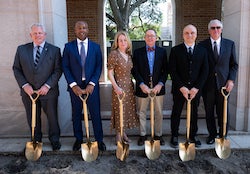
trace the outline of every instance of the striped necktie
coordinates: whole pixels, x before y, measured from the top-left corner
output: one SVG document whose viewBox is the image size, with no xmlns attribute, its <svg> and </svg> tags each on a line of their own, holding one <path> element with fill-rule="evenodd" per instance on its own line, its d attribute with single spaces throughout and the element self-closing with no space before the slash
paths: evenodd
<svg viewBox="0 0 250 174">
<path fill-rule="evenodd" d="M 41 55 L 40 50 L 40 46 L 37 46 L 37 49 L 34 62 L 34 65 L 37 66 Z"/>
</svg>

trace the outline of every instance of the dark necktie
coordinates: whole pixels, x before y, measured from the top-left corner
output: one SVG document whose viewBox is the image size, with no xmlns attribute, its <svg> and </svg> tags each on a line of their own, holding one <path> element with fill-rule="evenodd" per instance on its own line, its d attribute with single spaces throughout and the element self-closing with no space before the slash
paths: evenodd
<svg viewBox="0 0 250 174">
<path fill-rule="evenodd" d="M 192 55 L 192 47 L 189 47 L 188 49 L 189 51 L 188 52 L 191 57 Z"/>
<path fill-rule="evenodd" d="M 84 44 L 85 43 L 81 42 L 81 47 L 80 52 L 82 67 L 82 78 L 85 78 L 85 72 L 84 67 L 86 59 L 85 50 Z"/>
<path fill-rule="evenodd" d="M 214 55 L 215 61 L 217 61 L 219 57 L 217 48 L 217 44 L 215 40 L 214 42 Z"/>
<path fill-rule="evenodd" d="M 40 46 L 37 46 L 37 49 L 35 58 L 34 65 L 37 66 L 41 55 L 40 50 Z"/>
</svg>

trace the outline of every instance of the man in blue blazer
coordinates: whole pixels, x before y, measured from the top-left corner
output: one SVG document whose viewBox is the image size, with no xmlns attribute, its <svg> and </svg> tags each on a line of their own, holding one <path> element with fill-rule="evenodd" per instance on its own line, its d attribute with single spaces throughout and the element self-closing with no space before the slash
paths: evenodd
<svg viewBox="0 0 250 174">
<path fill-rule="evenodd" d="M 170 53 L 169 64 L 170 73 L 172 81 L 173 107 L 171 117 L 171 131 L 172 135 L 170 143 L 172 147 L 178 147 L 178 141 L 180 118 L 183 106 L 187 99 L 191 99 L 191 116 L 190 133 L 189 137 L 192 142 L 194 142 L 196 147 L 200 147 L 201 143 L 197 136 L 198 127 L 197 123 L 198 113 L 198 106 L 202 88 L 204 84 L 208 74 L 208 67 L 207 54 L 205 49 L 199 45 L 195 43 L 197 36 L 197 30 L 195 26 L 190 24 L 185 26 L 183 30 L 183 36 L 184 42 L 172 48 Z"/>
<path fill-rule="evenodd" d="M 21 91 L 22 100 L 26 110 L 27 118 L 30 127 L 31 129 L 32 115 L 32 103 L 29 96 L 33 94 L 35 89 L 39 93 L 39 97 L 36 102 L 37 109 L 35 133 L 34 137 L 35 141 L 42 142 L 41 121 L 41 109 L 42 107 L 48 119 L 49 129 L 49 139 L 51 143 L 53 150 L 59 150 L 61 146 L 59 141 L 60 135 L 60 130 L 58 122 L 58 114 L 57 110 L 59 90 L 58 87 L 58 82 L 60 77 L 62 73 L 61 64 L 61 57 L 60 48 L 50 44 L 45 41 L 46 35 L 45 29 L 43 25 L 39 24 L 32 24 L 30 35 L 33 42 L 18 46 L 16 53 L 14 62 L 13 67 L 14 74 Z"/>
<path fill-rule="evenodd" d="M 83 90 L 84 88 L 89 95 L 87 100 L 87 104 L 89 112 L 91 116 L 95 138 L 98 143 L 98 148 L 102 151 L 106 150 L 106 146 L 103 142 L 103 132 L 100 111 L 99 79 L 102 71 L 102 55 L 101 50 L 99 45 L 95 43 L 88 39 L 88 26 L 87 22 L 83 21 L 78 21 L 75 25 L 75 32 L 77 39 L 70 42 L 66 44 L 64 49 L 62 63 L 63 71 L 68 84 L 68 90 L 70 95 L 72 107 L 72 117 L 74 133 L 76 140 L 73 147 L 73 151 L 78 151 L 83 143 L 82 118 L 83 118 L 82 111 L 82 102 L 79 96 L 83 94 Z"/>
<path fill-rule="evenodd" d="M 133 56 L 133 69 L 132 69 L 134 77 L 136 81 L 136 91 L 135 93 L 137 97 L 137 105 L 138 110 L 137 112 L 139 116 L 140 120 L 140 136 L 138 140 L 138 145 L 140 146 L 144 144 L 144 142 L 147 138 L 146 133 L 147 133 L 146 126 L 146 118 L 147 110 L 150 100 L 149 93 L 153 92 L 156 96 L 154 100 L 155 112 L 155 139 L 160 140 L 160 144 L 163 145 L 165 144 L 164 140 L 162 136 L 162 124 L 163 116 L 162 112 L 163 104 L 163 99 L 165 92 L 165 83 L 167 79 L 167 53 L 165 49 L 157 46 L 155 43 L 157 39 L 156 31 L 152 29 L 148 29 L 145 34 L 145 40 L 146 46 L 135 50 Z"/>
<path fill-rule="evenodd" d="M 206 121 L 209 134 L 207 138 L 207 144 L 213 144 L 217 135 L 217 130 L 216 126 L 214 109 L 216 108 L 216 114 L 218 118 L 219 138 L 223 136 L 222 126 L 223 122 L 223 102 L 224 98 L 221 92 L 221 87 L 226 87 L 226 91 L 229 92 L 233 89 L 235 81 L 238 68 L 238 65 L 236 61 L 235 46 L 234 42 L 230 40 L 221 37 L 223 27 L 222 22 L 216 19 L 210 21 L 208 25 L 208 30 L 211 37 L 205 40 L 200 43 L 203 47 L 205 47 L 208 53 L 209 70 L 209 74 L 203 89 L 203 98 L 205 107 L 206 115 Z M 227 123 L 230 119 L 228 114 Z M 214 50 L 216 50 L 216 54 L 214 54 Z"/>
</svg>

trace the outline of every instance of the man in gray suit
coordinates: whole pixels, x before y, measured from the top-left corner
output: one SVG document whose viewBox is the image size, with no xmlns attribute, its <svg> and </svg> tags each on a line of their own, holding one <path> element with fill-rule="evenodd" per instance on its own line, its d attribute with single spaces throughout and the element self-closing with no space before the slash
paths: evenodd
<svg viewBox="0 0 250 174">
<path fill-rule="evenodd" d="M 31 129 L 32 106 L 32 102 L 29 95 L 33 95 L 35 90 L 40 96 L 36 102 L 37 110 L 36 114 L 35 141 L 42 142 L 41 119 L 41 109 L 42 107 L 48 119 L 49 129 L 49 139 L 51 143 L 53 150 L 59 150 L 61 146 L 59 139 L 60 135 L 60 130 L 58 122 L 58 114 L 57 110 L 59 90 L 58 87 L 58 82 L 60 77 L 62 73 L 61 64 L 61 57 L 60 48 L 57 47 L 50 44 L 45 41 L 46 37 L 46 34 L 44 26 L 40 24 L 32 24 L 30 35 L 33 42 L 18 46 L 16 53 L 14 62 L 13 67 L 14 75 L 20 88 L 21 92 L 22 100 L 26 111 L 28 123 Z"/>
</svg>

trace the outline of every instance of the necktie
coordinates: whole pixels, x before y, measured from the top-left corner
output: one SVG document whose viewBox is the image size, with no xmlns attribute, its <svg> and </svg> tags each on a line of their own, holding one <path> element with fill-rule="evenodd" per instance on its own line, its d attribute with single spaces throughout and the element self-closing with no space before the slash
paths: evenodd
<svg viewBox="0 0 250 174">
<path fill-rule="evenodd" d="M 34 65 L 37 66 L 41 55 L 40 50 L 40 46 L 37 46 L 37 49 L 35 58 Z"/>
<path fill-rule="evenodd" d="M 215 61 L 217 61 L 219 56 L 218 54 L 217 45 L 216 41 L 214 41 L 214 55 Z"/>
<path fill-rule="evenodd" d="M 189 47 L 188 50 L 189 50 L 188 53 L 191 57 L 192 55 L 192 47 Z"/>
<path fill-rule="evenodd" d="M 80 52 L 82 67 L 82 78 L 85 78 L 85 72 L 84 67 L 86 59 L 85 50 L 84 44 L 85 43 L 81 42 L 81 47 Z"/>
</svg>

